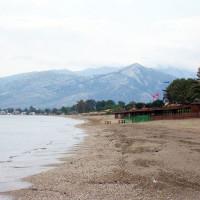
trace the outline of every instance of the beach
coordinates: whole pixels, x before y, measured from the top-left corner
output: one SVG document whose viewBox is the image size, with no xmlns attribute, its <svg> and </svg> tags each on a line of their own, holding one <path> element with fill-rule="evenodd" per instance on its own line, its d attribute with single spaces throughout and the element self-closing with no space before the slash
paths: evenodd
<svg viewBox="0 0 200 200">
<path fill-rule="evenodd" d="M 84 129 L 87 135 L 82 143 L 73 147 L 62 159 L 63 162 L 55 165 L 55 168 L 43 173 L 25 178 L 24 180 L 33 183 L 32 187 L 0 194 L 10 195 L 20 200 L 29 199 L 37 200 L 40 199 L 58 199 L 62 200 L 73 199 L 77 200 L 100 199 L 112 200 L 133 199 L 200 199 L 200 119 L 157 121 L 134 124 L 118 124 L 118 120 L 114 120 L 114 116 L 98 116 L 88 117 L 79 116 L 75 118 L 87 120 L 89 122 L 77 126 Z M 110 120 L 112 124 L 105 124 L 105 120 Z"/>
</svg>

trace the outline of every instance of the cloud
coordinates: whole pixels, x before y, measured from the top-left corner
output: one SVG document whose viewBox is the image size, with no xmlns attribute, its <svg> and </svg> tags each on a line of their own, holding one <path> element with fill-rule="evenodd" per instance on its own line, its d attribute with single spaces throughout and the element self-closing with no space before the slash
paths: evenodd
<svg viewBox="0 0 200 200">
<path fill-rule="evenodd" d="M 67 1 L 61 0 L 57 1 L 53 0 L 48 1 L 44 0 L 39 1 L 27 0 L 28 1 L 20 0 L 0 1 L 0 9 L 1 13 L 0 22 L 0 65 L 5 67 L 0 70 L 1 74 L 15 73 L 25 71 L 29 71 L 68 67 L 70 69 L 80 69 L 84 67 L 94 67 L 104 65 L 119 66 L 123 66 L 137 62 L 153 67 L 160 64 L 186 68 L 190 66 L 193 71 L 200 64 L 199 56 L 200 52 L 199 48 L 200 40 L 200 16 L 195 16 L 165 20 L 161 20 L 158 15 L 156 19 L 147 20 L 145 16 L 149 16 L 153 11 L 147 15 L 145 13 L 138 16 L 138 13 L 132 11 L 134 2 L 142 4 L 146 0 L 135 0 L 131 1 L 113 0 L 106 3 L 106 0 L 88 1 L 83 2 L 79 0 L 71 1 Z"/>
<path fill-rule="evenodd" d="M 146 38 L 145 42 L 147 46 L 147 49 L 150 48 L 153 50 L 151 51 L 155 58 L 155 62 L 165 65 L 174 65 L 180 68 L 183 67 L 190 67 L 190 69 L 195 70 L 199 66 L 200 62 L 199 56 L 200 52 L 199 48 L 200 42 L 200 25 L 199 20 L 200 22 L 200 16 L 196 16 L 192 17 L 172 20 L 160 21 L 155 23 L 150 26 L 150 30 L 151 30 Z"/>
</svg>

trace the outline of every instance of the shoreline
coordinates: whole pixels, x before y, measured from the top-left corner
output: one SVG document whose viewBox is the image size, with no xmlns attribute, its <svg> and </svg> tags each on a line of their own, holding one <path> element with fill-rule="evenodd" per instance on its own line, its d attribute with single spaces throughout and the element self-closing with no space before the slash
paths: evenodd
<svg viewBox="0 0 200 200">
<path fill-rule="evenodd" d="M 125 199 L 196 199 L 200 198 L 200 172 L 199 165 L 200 161 L 199 154 L 200 136 L 199 132 L 200 126 L 200 119 L 169 121 L 159 121 L 136 124 L 117 124 L 113 116 L 99 116 L 95 117 L 80 117 L 75 119 L 80 119 L 89 120 L 85 123 L 76 126 L 85 130 L 87 135 L 80 144 L 75 146 L 68 153 L 72 156 L 62 158 L 63 163 L 56 165 L 56 168 L 40 174 L 29 177 L 23 180 L 32 182 L 34 185 L 30 188 L 14 191 L 7 192 L 2 194 L 14 196 L 17 199 L 50 199 L 114 199 L 118 200 Z M 109 117 L 112 122 L 112 125 L 105 125 L 103 121 Z"/>
<path fill-rule="evenodd" d="M 39 145 L 30 141 L 36 146 L 28 146 L 21 150 L 20 148 L 20 153 L 16 153 L 10 152 L 13 154 L 13 158 L 18 157 L 20 158 L 22 162 L 18 162 L 19 159 L 11 160 L 9 166 L 4 166 L 2 174 L 9 177 L 9 179 L 2 179 L 5 176 L 1 177 L 1 181 L 0 199 L 11 199 L 6 196 L 1 195 L 7 193 L 14 191 L 30 188 L 34 184 L 30 181 L 25 181 L 30 177 L 39 174 L 44 173 L 58 166 L 62 161 L 60 160 L 64 157 L 71 155 L 69 153 L 72 147 L 82 142 L 85 136 L 83 130 L 77 128 L 76 125 L 84 123 L 84 121 L 76 119 L 63 117 L 62 116 L 63 120 L 58 118 L 53 120 L 59 123 L 59 128 L 60 126 L 63 132 L 64 130 L 64 134 L 58 130 L 58 134 L 57 138 L 52 138 L 51 132 L 46 133 L 45 136 L 46 140 L 45 141 L 40 138 L 39 142 L 44 142 Z M 24 154 L 28 156 L 27 159 L 23 159 Z M 52 129 L 48 131 L 53 130 L 54 136 L 56 130 Z M 70 133 L 66 135 L 66 129 Z M 67 142 L 64 143 L 63 144 L 62 140 Z M 38 150 L 39 153 L 34 153 Z M 40 133 L 41 129 L 37 131 Z M 63 123 L 62 121 L 66 121 Z M 56 139 L 61 138 L 63 139 Z M 45 124 L 45 122 L 42 123 Z"/>
</svg>

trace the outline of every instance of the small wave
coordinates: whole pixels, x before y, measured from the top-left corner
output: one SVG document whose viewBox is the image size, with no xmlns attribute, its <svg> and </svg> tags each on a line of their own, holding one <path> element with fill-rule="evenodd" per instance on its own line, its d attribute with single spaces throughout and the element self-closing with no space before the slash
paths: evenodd
<svg viewBox="0 0 200 200">
<path fill-rule="evenodd" d="M 11 159 L 19 156 L 16 155 L 14 156 L 10 156 L 9 159 Z"/>
<path fill-rule="evenodd" d="M 31 153 L 31 151 L 27 151 L 22 154 L 27 154 Z"/>
<path fill-rule="evenodd" d="M 52 141 L 47 144 L 45 145 L 49 145 L 53 144 L 53 141 Z"/>
<path fill-rule="evenodd" d="M 44 147 L 41 148 L 39 148 L 33 149 L 29 151 L 24 152 L 23 154 L 25 154 L 30 153 L 34 151 L 43 150 L 48 149 Z"/>
<path fill-rule="evenodd" d="M 79 140 L 81 139 L 78 137 L 74 137 L 74 139 Z"/>
<path fill-rule="evenodd" d="M 5 161 L 0 161 L 0 163 L 8 163 L 12 162 L 12 160 L 9 160 Z"/>
<path fill-rule="evenodd" d="M 13 166 L 12 168 L 20 169 L 21 168 L 31 168 L 29 167 L 25 167 Z"/>
<path fill-rule="evenodd" d="M 36 148 L 38 149 L 34 149 L 31 151 L 43 150 L 48 149 L 46 148 Z"/>
</svg>

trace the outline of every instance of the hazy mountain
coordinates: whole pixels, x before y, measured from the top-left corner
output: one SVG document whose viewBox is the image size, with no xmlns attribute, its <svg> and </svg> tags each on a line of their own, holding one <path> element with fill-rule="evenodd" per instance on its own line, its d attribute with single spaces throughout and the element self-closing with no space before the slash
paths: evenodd
<svg viewBox="0 0 200 200">
<path fill-rule="evenodd" d="M 0 86 L 1 86 L 10 82 L 20 79 L 29 75 L 32 74 L 37 73 L 35 72 L 29 72 L 31 73 L 26 73 L 18 74 L 6 77 L 4 77 L 0 78 Z"/>
<path fill-rule="evenodd" d="M 174 76 L 178 78 L 196 78 L 196 74 L 198 73 L 194 72 L 188 70 L 182 69 L 178 69 L 171 67 L 163 68 L 165 67 L 159 66 L 157 69 L 163 72 Z"/>
<path fill-rule="evenodd" d="M 106 100 L 111 99 L 117 101 L 121 100 L 127 103 L 131 101 L 141 101 L 145 102 L 152 101 L 152 95 L 158 92 L 162 96 L 162 90 L 167 86 L 163 81 L 171 81 L 175 79 L 175 77 L 162 72 L 160 72 L 154 69 L 144 67 L 138 64 L 133 64 L 133 65 L 126 67 L 114 72 L 103 74 L 90 76 L 91 74 L 87 76 L 80 76 L 68 70 L 57 70 L 29 73 L 20 77 L 20 75 L 16 78 L 11 77 L 3 78 L 7 83 L 1 83 L 1 77 L 0 80 L 0 108 L 15 107 L 28 107 L 31 105 L 38 108 L 53 107 L 60 107 L 74 104 L 81 99 L 85 100 L 91 98 L 97 100 Z"/>
<path fill-rule="evenodd" d="M 74 71 L 73 73 L 77 74 L 75 75 L 84 76 L 90 76 L 95 75 L 106 74 L 118 71 L 119 70 L 121 69 L 117 67 L 101 67 L 99 68 L 89 68 L 84 70 L 78 71 Z"/>
<path fill-rule="evenodd" d="M 118 71 L 121 68 L 117 67 L 102 67 L 98 68 L 89 68 L 84 70 L 76 71 L 71 71 L 66 69 L 58 70 L 53 70 L 43 71 L 48 73 L 51 72 L 57 74 L 73 75 L 82 76 L 91 76 L 96 75 L 105 74 Z M 36 74 L 41 72 L 28 72 L 30 73 L 25 73 L 13 75 L 12 76 L 4 77 L 0 78 L 0 85 L 9 83 L 10 82 L 20 79 L 29 75 L 31 75 Z"/>
<path fill-rule="evenodd" d="M 62 69 L 62 70 L 49 70 L 49 71 L 46 71 L 46 72 L 51 72 L 56 74 L 72 75 L 72 74 L 75 75 L 75 73 L 74 72 L 66 69 Z M 45 71 L 44 72 L 45 72 Z"/>
</svg>

